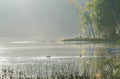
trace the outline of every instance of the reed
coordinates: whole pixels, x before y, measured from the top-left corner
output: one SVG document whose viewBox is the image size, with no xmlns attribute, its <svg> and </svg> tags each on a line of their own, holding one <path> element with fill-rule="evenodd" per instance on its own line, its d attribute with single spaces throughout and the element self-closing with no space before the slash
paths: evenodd
<svg viewBox="0 0 120 79">
<path fill-rule="evenodd" d="M 105 59 L 99 58 L 82 59 L 58 59 L 54 60 L 54 61 L 50 59 L 48 60 L 42 60 L 38 63 L 32 63 L 16 64 L 2 65 L 0 71 L 0 79 L 109 79 L 116 79 L 116 77 L 118 77 L 120 69 L 120 63 L 116 62 L 113 63 L 112 61 L 114 58 L 114 62 L 115 61 L 114 57 L 111 57 L 107 58 L 103 58 Z"/>
</svg>

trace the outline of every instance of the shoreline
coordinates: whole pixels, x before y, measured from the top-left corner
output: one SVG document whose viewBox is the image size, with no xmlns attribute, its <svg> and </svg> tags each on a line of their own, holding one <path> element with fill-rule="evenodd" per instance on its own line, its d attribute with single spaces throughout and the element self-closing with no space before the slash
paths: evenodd
<svg viewBox="0 0 120 79">
<path fill-rule="evenodd" d="M 60 41 L 66 41 L 64 42 L 69 41 L 83 41 L 96 42 L 117 42 L 119 40 L 117 39 L 107 39 L 95 38 L 72 38 L 68 39 L 64 39 Z"/>
</svg>

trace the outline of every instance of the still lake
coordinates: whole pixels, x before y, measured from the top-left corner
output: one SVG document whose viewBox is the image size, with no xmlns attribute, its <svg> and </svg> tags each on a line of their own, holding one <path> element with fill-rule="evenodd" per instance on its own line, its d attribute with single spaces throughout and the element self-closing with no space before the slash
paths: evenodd
<svg viewBox="0 0 120 79">
<path fill-rule="evenodd" d="M 103 71 L 100 69 L 101 65 L 100 64 L 104 61 L 113 57 L 113 58 L 115 61 L 115 65 L 120 64 L 119 59 L 120 57 L 119 50 L 111 51 L 107 50 L 110 48 L 119 48 L 120 46 L 113 43 L 99 43 L 81 42 L 70 42 L 52 41 L 5 41 L 3 42 L 2 40 L 0 47 L 0 68 L 1 68 L 0 72 L 2 72 L 2 68 L 3 69 L 9 70 L 12 69 L 14 70 L 14 74 L 16 74 L 16 79 L 20 75 L 19 72 L 22 72 L 22 74 L 26 74 L 28 76 L 32 74 L 32 77 L 37 77 L 38 75 L 45 78 L 47 77 L 51 77 L 52 74 L 53 76 L 53 72 L 60 73 L 66 72 L 63 74 L 67 74 L 67 75 L 71 73 L 72 74 L 76 72 L 78 72 L 78 74 L 82 74 L 88 72 L 89 72 L 90 75 L 97 73 L 96 72 L 100 73 Z"/>
</svg>

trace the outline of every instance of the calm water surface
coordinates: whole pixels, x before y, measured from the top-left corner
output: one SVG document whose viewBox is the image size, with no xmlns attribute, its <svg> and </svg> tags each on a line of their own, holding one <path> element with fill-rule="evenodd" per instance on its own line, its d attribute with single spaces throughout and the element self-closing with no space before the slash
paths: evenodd
<svg viewBox="0 0 120 79">
<path fill-rule="evenodd" d="M 106 49 L 113 48 L 119 48 L 120 46 L 113 43 L 98 43 L 80 42 L 64 42 L 56 41 L 52 42 L 30 41 L 8 41 L 6 42 L 1 42 L 0 49 L 0 66 L 1 70 L 4 69 L 10 70 L 13 69 L 14 71 L 14 76 L 15 74 L 17 79 L 18 78 L 20 74 L 19 73 L 25 74 L 29 76 L 32 74 L 32 77 L 37 77 L 38 74 L 40 77 L 49 78 L 54 74 L 54 75 L 57 73 L 67 74 L 72 74 L 77 72 L 79 75 L 85 73 L 89 72 L 89 73 L 92 79 L 96 73 L 102 73 L 107 66 L 108 66 L 109 69 L 109 62 L 106 64 L 104 65 L 100 63 L 105 62 L 111 59 L 112 59 L 112 62 L 116 62 L 111 65 L 115 66 L 119 64 L 120 64 L 119 60 L 120 58 L 119 50 L 113 51 L 109 51 Z M 116 71 L 118 75 L 120 73 Z M 2 70 L 1 72 L 3 72 Z M 102 68 L 104 69 L 101 69 Z"/>
</svg>

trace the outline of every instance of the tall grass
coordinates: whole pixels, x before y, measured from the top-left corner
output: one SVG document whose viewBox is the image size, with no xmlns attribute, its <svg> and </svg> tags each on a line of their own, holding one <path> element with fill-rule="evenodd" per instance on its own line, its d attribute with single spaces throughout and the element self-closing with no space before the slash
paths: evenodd
<svg viewBox="0 0 120 79">
<path fill-rule="evenodd" d="M 91 58 L 80 58 L 72 59 L 67 58 L 59 59 L 50 59 L 50 58 L 46 60 L 35 60 L 40 62 L 38 63 L 16 63 L 4 65 L 1 65 L 0 72 L 0 79 L 116 79 L 116 77 L 119 77 L 120 73 L 120 63 L 118 62 L 119 58 L 112 56 L 106 56 L 108 57 Z"/>
</svg>

